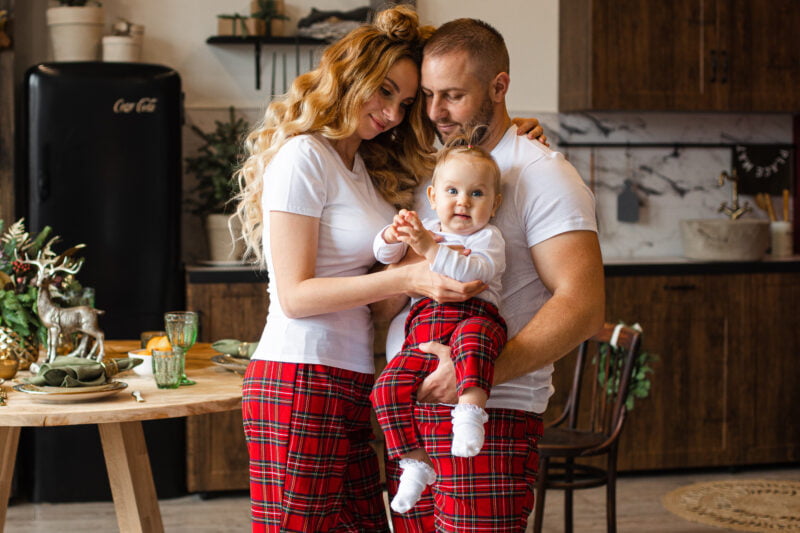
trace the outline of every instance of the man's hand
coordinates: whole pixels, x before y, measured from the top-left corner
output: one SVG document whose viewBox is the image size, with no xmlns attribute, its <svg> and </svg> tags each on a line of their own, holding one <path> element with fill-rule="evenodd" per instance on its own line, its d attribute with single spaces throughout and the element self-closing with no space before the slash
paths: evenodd
<svg viewBox="0 0 800 533">
<path fill-rule="evenodd" d="M 423 352 L 435 355 L 439 358 L 439 363 L 436 369 L 424 379 L 417 393 L 417 401 L 424 403 L 444 403 L 455 404 L 458 400 L 454 367 L 449 346 L 434 342 L 419 344 L 419 349 Z"/>
</svg>

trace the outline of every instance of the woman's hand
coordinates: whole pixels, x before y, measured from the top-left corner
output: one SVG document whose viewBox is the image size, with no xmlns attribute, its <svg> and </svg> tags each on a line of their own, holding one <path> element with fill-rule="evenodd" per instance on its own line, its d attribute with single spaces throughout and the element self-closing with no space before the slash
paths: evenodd
<svg viewBox="0 0 800 533">
<path fill-rule="evenodd" d="M 475 296 L 487 288 L 486 284 L 479 280 L 467 282 L 460 282 L 442 275 L 432 272 L 427 262 L 422 261 L 407 266 L 408 280 L 408 286 L 411 287 L 408 293 L 411 296 L 421 296 L 430 298 L 440 303 L 461 302 Z"/>
<path fill-rule="evenodd" d="M 418 348 L 423 352 L 435 355 L 439 358 L 439 363 L 436 369 L 424 379 L 417 392 L 417 401 L 424 403 L 446 403 L 455 404 L 458 400 L 454 367 L 449 346 L 434 342 L 421 343 Z"/>
<path fill-rule="evenodd" d="M 547 136 L 543 134 L 545 133 L 537 118 L 517 118 L 510 119 L 518 128 L 517 133 L 519 135 L 525 135 L 530 139 L 537 140 L 546 146 L 550 146 L 547 140 Z"/>
</svg>

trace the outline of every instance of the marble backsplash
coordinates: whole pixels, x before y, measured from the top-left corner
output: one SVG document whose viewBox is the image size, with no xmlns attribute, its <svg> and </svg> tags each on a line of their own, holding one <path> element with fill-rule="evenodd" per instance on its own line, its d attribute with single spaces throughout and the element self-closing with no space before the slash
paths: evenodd
<svg viewBox="0 0 800 533">
<path fill-rule="evenodd" d="M 600 238 L 604 259 L 612 259 L 682 256 L 682 250 L 678 221 L 685 218 L 714 218 L 723 216 L 716 212 L 721 203 L 730 201 L 731 185 L 717 186 L 717 179 L 721 171 L 732 169 L 732 150 L 728 148 L 682 148 L 602 147 L 586 148 L 559 146 L 559 143 L 635 144 L 650 143 L 690 143 L 709 144 L 764 143 L 787 144 L 792 143 L 792 117 L 788 114 L 614 113 L 569 114 L 512 111 L 512 116 L 536 116 L 543 125 L 552 147 L 564 153 L 594 191 L 597 199 Z M 205 130 L 213 129 L 214 121 L 227 119 L 227 109 L 190 109 L 186 109 L 187 125 L 184 130 L 184 156 L 195 154 L 200 141 L 188 126 L 194 124 Z M 185 213 L 183 221 L 183 258 L 189 264 L 208 257 L 204 234 L 199 218 Z M 617 197 L 624 189 L 626 179 L 631 181 L 640 204 L 638 222 L 621 222 L 617 220 Z M 755 210 L 745 216 L 766 218 L 766 214 L 756 207 L 752 197 L 743 196 L 740 202 L 749 201 Z M 239 111 L 253 124 L 260 119 L 260 110 L 247 109 Z M 188 175 L 184 177 L 184 191 L 193 188 L 193 177 Z"/>
<path fill-rule="evenodd" d="M 538 115 L 554 149 L 563 152 L 596 194 L 601 246 L 604 257 L 609 259 L 682 256 L 682 248 L 678 221 L 687 218 L 721 218 L 717 208 L 731 199 L 731 184 L 727 181 L 721 188 L 716 181 L 722 170 L 730 172 L 732 168 L 732 148 L 686 147 L 598 147 L 588 148 L 559 146 L 559 143 L 626 144 L 670 144 L 674 143 L 723 145 L 748 144 L 790 144 L 792 140 L 792 116 L 787 114 L 610 113 Z M 625 187 L 626 180 L 630 181 L 639 201 L 639 220 L 635 222 L 620 222 L 617 218 L 618 197 Z M 748 200 L 753 209 L 746 217 L 768 218 L 766 213 L 756 207 L 752 196 L 741 196 L 740 205 Z"/>
</svg>

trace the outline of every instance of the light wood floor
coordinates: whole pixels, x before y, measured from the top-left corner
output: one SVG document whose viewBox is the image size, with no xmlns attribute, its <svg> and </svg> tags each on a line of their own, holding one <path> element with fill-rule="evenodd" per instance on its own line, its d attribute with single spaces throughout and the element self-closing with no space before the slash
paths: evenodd
<svg viewBox="0 0 800 533">
<path fill-rule="evenodd" d="M 623 476 L 618 482 L 618 530 L 623 533 L 712 533 L 724 530 L 686 521 L 668 512 L 661 504 L 661 497 L 675 488 L 702 481 L 738 479 L 777 479 L 800 480 L 800 466 L 793 467 L 697 472 Z M 109 502 L 97 503 L 47 504 L 14 503 L 8 509 L 6 531 L 16 533 L 84 532 L 101 533 L 117 531 L 113 505 Z M 221 496 L 204 499 L 195 495 L 159 501 L 166 532 L 218 533 L 217 532 L 249 531 L 248 510 L 248 499 L 245 495 Z M 605 532 L 605 503 L 604 488 L 579 491 L 575 497 L 575 531 L 579 533 Z M 548 492 L 544 532 L 559 533 L 563 531 L 562 498 L 559 491 Z"/>
</svg>

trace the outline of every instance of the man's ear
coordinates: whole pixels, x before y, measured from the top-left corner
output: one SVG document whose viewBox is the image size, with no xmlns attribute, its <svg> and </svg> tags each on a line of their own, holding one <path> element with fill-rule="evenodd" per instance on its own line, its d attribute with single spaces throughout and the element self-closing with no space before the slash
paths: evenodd
<svg viewBox="0 0 800 533">
<path fill-rule="evenodd" d="M 428 186 L 426 192 L 427 192 L 427 196 L 431 207 L 431 209 L 435 210 L 435 190 L 434 188 L 432 185 Z"/>
<path fill-rule="evenodd" d="M 490 96 L 495 103 L 503 102 L 509 90 L 510 78 L 507 72 L 499 72 L 492 81 L 490 87 Z"/>
</svg>

